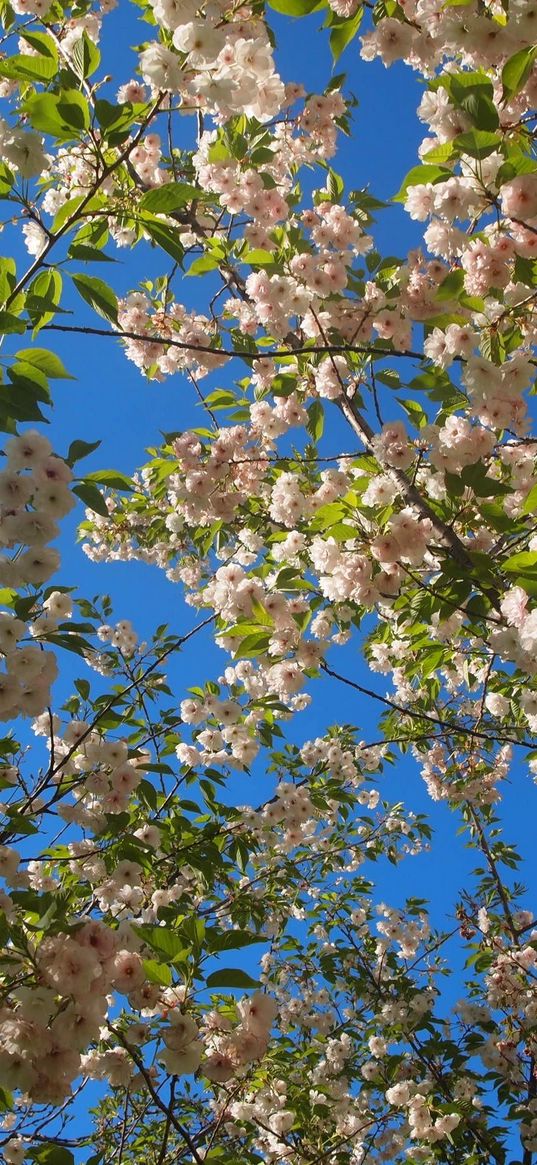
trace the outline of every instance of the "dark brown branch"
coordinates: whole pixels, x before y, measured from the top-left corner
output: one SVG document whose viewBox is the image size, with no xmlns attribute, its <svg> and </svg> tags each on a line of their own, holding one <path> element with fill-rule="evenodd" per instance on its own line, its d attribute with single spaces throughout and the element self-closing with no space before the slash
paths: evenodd
<svg viewBox="0 0 537 1165">
<path fill-rule="evenodd" d="M 474 806 L 467 804 L 468 812 L 478 838 L 481 850 L 486 860 L 497 890 L 498 895 L 502 905 L 507 926 L 516 947 L 519 947 L 519 937 L 512 913 L 509 899 L 486 835 L 483 825 Z"/>
<path fill-rule="evenodd" d="M 474 728 L 470 728 L 457 722 L 452 722 L 423 711 L 419 713 L 400 705 L 396 702 L 375 692 L 340 674 L 331 668 L 325 663 L 321 663 L 320 667 L 326 674 L 370 698 L 398 712 L 402 715 L 420 721 L 425 721 L 438 725 L 452 735 L 465 735 L 473 738 L 477 737 L 491 743 L 503 744 L 508 743 L 533 750 L 536 746 L 534 741 L 519 740 L 509 737 L 495 737 Z"/>
<path fill-rule="evenodd" d="M 60 324 L 46 324 L 40 330 L 101 336 L 105 338 L 130 339 L 148 343 L 178 348 L 190 352 L 198 352 L 253 361 L 269 358 L 281 358 L 298 355 L 312 356 L 319 355 L 353 353 L 382 358 L 407 358 L 421 360 L 425 358 L 423 352 L 404 350 L 397 351 L 364 345 L 344 344 L 334 344 L 267 349 L 254 352 L 246 352 L 219 348 L 209 345 L 196 345 L 168 337 L 157 336 L 130 331 L 107 329 L 89 326 Z M 28 325 L 28 330 L 32 330 L 32 326 Z"/>
</svg>

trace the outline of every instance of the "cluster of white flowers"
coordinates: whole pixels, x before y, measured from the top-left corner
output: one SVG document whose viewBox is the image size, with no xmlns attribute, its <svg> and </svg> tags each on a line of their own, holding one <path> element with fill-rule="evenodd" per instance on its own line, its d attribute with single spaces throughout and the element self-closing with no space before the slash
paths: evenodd
<svg viewBox="0 0 537 1165">
<path fill-rule="evenodd" d="M 515 586 L 505 593 L 501 603 L 501 610 L 508 626 L 494 632 L 491 637 L 491 645 L 503 660 L 512 660 L 530 676 L 537 675 L 537 609 L 528 610 L 529 596 L 521 586 Z M 523 707 L 527 706 L 531 717 L 531 701 L 533 693 L 526 691 Z M 533 539 L 529 548 L 533 549 Z"/>
<path fill-rule="evenodd" d="M 119 302 L 118 323 L 122 331 L 135 333 L 140 339 L 125 338 L 126 357 L 142 370 L 150 370 L 155 379 L 162 380 L 165 376 L 186 368 L 190 369 L 194 362 L 196 376 L 204 375 L 226 363 L 226 357 L 220 356 L 216 347 L 214 353 L 198 349 L 210 347 L 209 341 L 214 332 L 208 319 L 199 313 L 189 312 L 180 304 L 170 304 L 166 310 L 154 310 L 147 296 L 139 292 L 134 292 Z M 166 345 L 163 340 L 178 341 L 178 346 Z M 159 337 L 158 343 L 152 337 Z"/>
<path fill-rule="evenodd" d="M 278 1011 L 277 1003 L 273 997 L 256 991 L 252 996 L 244 997 L 236 1006 L 240 1022 L 233 1028 L 231 1023 L 215 1013 L 209 1013 L 205 1018 L 205 1037 L 208 1054 L 202 1065 L 203 1072 L 212 1082 L 222 1083 L 227 1081 L 237 1074 L 243 1075 L 245 1066 L 262 1058 L 267 1050 L 272 1026 Z"/>
<path fill-rule="evenodd" d="M 75 504 L 69 487 L 72 474 L 68 465 L 54 453 L 47 438 L 31 430 L 23 435 L 10 438 L 6 443 L 6 466 L 0 473 L 0 544 L 6 553 L 0 555 L 0 581 L 8 588 L 40 588 L 59 567 L 59 552 L 46 544 L 55 539 L 60 531 L 54 519 L 65 516 Z M 56 657 L 42 646 L 27 641 L 30 636 L 39 637 L 57 627 L 58 621 L 70 617 L 72 606 L 69 596 L 56 591 L 49 593 L 43 604 L 42 614 L 32 618 L 29 623 L 9 612 L 0 612 L 0 651 L 5 669 L 0 675 L 0 719 L 7 720 L 16 715 L 38 716 L 50 701 L 50 687 L 57 675 Z"/>
<path fill-rule="evenodd" d="M 0 119 L 0 156 L 7 166 L 17 172 L 22 178 L 27 179 L 37 176 L 48 169 L 51 163 L 49 156 L 45 153 L 43 137 L 33 131 L 17 127 L 11 127 L 4 119 Z"/>
<path fill-rule="evenodd" d="M 240 9 L 234 13 L 223 0 L 218 0 L 203 12 L 189 0 L 181 5 L 155 0 L 152 6 L 159 23 L 173 34 L 171 49 L 156 41 L 149 45 L 140 55 L 140 66 L 144 79 L 156 91 L 179 93 L 185 105 L 200 105 L 209 112 L 223 119 L 243 113 L 262 122 L 268 121 L 278 113 L 285 101 L 285 88 L 275 69 L 271 45 L 264 22 L 251 15 L 245 19 Z"/>
</svg>

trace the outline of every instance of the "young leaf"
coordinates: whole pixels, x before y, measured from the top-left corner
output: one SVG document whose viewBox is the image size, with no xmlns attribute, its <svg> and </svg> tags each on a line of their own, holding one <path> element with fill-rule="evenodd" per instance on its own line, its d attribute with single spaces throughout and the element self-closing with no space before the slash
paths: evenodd
<svg viewBox="0 0 537 1165">
<path fill-rule="evenodd" d="M 504 104 L 518 94 L 524 86 L 532 71 L 537 52 L 537 46 L 521 49 L 508 59 L 502 70 L 502 103 Z"/>
<path fill-rule="evenodd" d="M 308 416 L 307 429 L 310 435 L 315 442 L 319 441 L 322 436 L 324 428 L 324 409 L 321 402 L 317 400 L 310 405 L 307 410 Z"/>
<path fill-rule="evenodd" d="M 28 115 L 30 123 L 34 129 L 50 134 L 62 141 L 78 137 L 89 127 L 90 117 L 88 104 L 84 96 L 77 89 L 66 89 L 58 95 L 50 93 L 35 93 L 24 102 L 23 110 Z M 37 58 L 42 61 L 47 58 Z"/>
<path fill-rule="evenodd" d="M 406 198 L 407 191 L 410 186 L 426 184 L 430 183 L 434 184 L 452 177 L 452 172 L 447 168 L 439 165 L 426 164 L 413 167 L 406 176 L 397 194 L 393 196 L 393 201 L 404 202 Z"/>
<path fill-rule="evenodd" d="M 268 0 L 269 6 L 276 11 L 285 15 L 300 17 L 321 9 L 326 6 L 326 0 Z"/>
<path fill-rule="evenodd" d="M 204 255 L 193 261 L 188 270 L 185 274 L 189 276 L 196 276 L 214 270 L 218 267 L 218 262 L 215 257 L 208 255 Z"/>
<path fill-rule="evenodd" d="M 352 40 L 357 32 L 362 20 L 364 9 L 363 7 L 359 7 L 354 15 L 332 26 L 329 39 L 331 52 L 334 65 L 337 63 L 344 50 Z"/>
<path fill-rule="evenodd" d="M 87 474 L 84 480 L 94 482 L 112 488 L 127 491 L 133 491 L 133 486 L 131 478 L 115 470 L 100 470 Z"/>
<path fill-rule="evenodd" d="M 194 199 L 200 197 L 201 192 L 198 188 L 187 183 L 170 182 L 160 187 L 147 191 L 140 200 L 140 208 L 153 214 L 170 214 L 174 211 L 186 205 Z"/>
<path fill-rule="evenodd" d="M 43 372 L 49 377 L 53 379 L 75 379 L 72 375 L 68 373 L 59 357 L 55 354 L 45 349 L 37 348 L 19 350 L 16 354 L 16 359 L 32 365 Z"/>
<path fill-rule="evenodd" d="M 40 82 L 48 82 L 54 77 L 57 71 L 57 62 L 50 57 L 25 54 L 16 54 L 0 62 L 0 76 L 17 80 Z"/>
</svg>

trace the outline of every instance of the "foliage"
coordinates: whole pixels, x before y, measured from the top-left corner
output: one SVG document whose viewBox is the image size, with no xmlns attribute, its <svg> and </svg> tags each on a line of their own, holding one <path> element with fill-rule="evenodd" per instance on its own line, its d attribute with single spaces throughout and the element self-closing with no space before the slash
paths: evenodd
<svg viewBox="0 0 537 1165">
<path fill-rule="evenodd" d="M 0 198 L 14 255 L 0 260 L 1 428 L 6 436 L 0 483 L 0 566 L 1 872 L 0 1148 L 7 1163 L 169 1165 L 180 1162 L 361 1165 L 362 1161 L 482 1165 L 537 1153 L 537 929 L 517 872 L 523 858 L 503 834 L 502 793 L 509 776 L 521 783 L 520 761 L 537 774 L 537 441 L 530 434 L 537 285 L 536 53 L 533 8 L 526 3 L 325 0 L 139 1 L 138 75 L 114 93 L 108 78 L 107 3 L 18 0 L 1 4 L 5 49 L 0 71 L 6 118 L 0 121 Z M 201 400 L 206 427 L 166 434 L 139 472 L 81 465 L 100 445 L 74 436 L 64 458 L 55 453 L 45 431 L 56 383 L 72 376 L 53 348 L 53 332 L 119 346 L 149 382 L 181 378 Z M 357 52 L 366 60 L 408 61 L 425 84 L 419 112 L 429 134 L 394 197 L 425 228 L 423 253 L 384 257 L 374 248 L 374 218 L 385 206 L 367 189 L 349 190 L 333 164 L 341 134 L 350 134 Z M 179 632 L 161 624 L 146 643 L 104 595 L 87 600 L 59 572 L 58 525 L 80 501 L 85 552 L 97 562 L 138 560 L 183 588 L 191 615 Z M 462 891 L 449 853 L 439 850 L 453 896 L 447 920 L 418 891 L 396 906 L 379 900 L 379 872 L 440 845 L 428 818 L 383 793 L 383 774 L 409 751 L 434 802 L 443 802 L 478 862 Z M 323 94 L 310 94 L 275 71 L 275 29 L 300 35 L 300 19 L 314 20 L 336 63 L 345 51 L 352 76 L 335 75 Z M 356 692 L 371 727 L 341 723 L 299 746 L 285 727 L 315 700 L 319 680 Z M 178 692 L 172 662 L 188 642 L 207 636 L 228 654 L 222 676 Z M 162 273 L 124 294 L 114 273 L 123 248 L 132 248 L 142 276 L 149 252 Z M 237 805 L 235 773 L 256 778 L 264 794 Z M 206 312 L 188 306 L 195 278 L 206 280 Z M 337 668 L 337 652 L 351 643 L 362 662 Z"/>
</svg>

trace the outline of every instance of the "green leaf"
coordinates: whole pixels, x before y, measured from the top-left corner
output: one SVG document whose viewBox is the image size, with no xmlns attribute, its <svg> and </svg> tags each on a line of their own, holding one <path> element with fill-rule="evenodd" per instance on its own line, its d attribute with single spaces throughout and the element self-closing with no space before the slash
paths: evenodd
<svg viewBox="0 0 537 1165">
<path fill-rule="evenodd" d="M 141 120 L 147 114 L 147 105 L 127 102 L 117 105 L 111 103 L 105 99 L 97 98 L 94 102 L 95 113 L 105 139 L 113 145 L 119 144 L 124 141 L 130 129 L 134 123 Z"/>
<path fill-rule="evenodd" d="M 461 103 L 469 92 L 475 92 L 482 91 L 492 98 L 493 94 L 493 84 L 487 73 L 477 70 L 476 71 L 460 72 L 444 75 L 441 79 L 441 84 L 448 91 L 455 102 Z"/>
<path fill-rule="evenodd" d="M 0 309 L 0 334 L 18 333 L 21 334 L 26 331 L 26 325 L 23 320 L 9 312 Z"/>
<path fill-rule="evenodd" d="M 364 7 L 359 7 L 354 15 L 347 19 L 343 20 L 331 28 L 329 40 L 332 57 L 334 65 L 336 64 L 344 50 L 354 37 L 359 29 L 363 17 Z"/>
<path fill-rule="evenodd" d="M 328 193 L 331 201 L 336 202 L 340 198 L 344 191 L 344 181 L 342 177 L 331 168 L 330 167 L 328 174 L 327 185 Z"/>
<path fill-rule="evenodd" d="M 337 542 L 345 542 L 356 538 L 358 531 L 357 529 L 343 522 L 338 522 L 328 528 L 329 536 Z"/>
<path fill-rule="evenodd" d="M 480 472 L 473 475 L 467 471 L 477 467 L 467 467 L 467 469 L 462 471 L 462 478 L 465 484 L 469 484 L 477 497 L 493 497 L 504 496 L 512 492 L 509 486 L 487 475 L 483 467 L 479 467 Z"/>
<path fill-rule="evenodd" d="M 227 968 L 211 973 L 206 980 L 206 987 L 210 988 L 217 987 L 245 988 L 252 987 L 259 987 L 259 981 L 254 979 L 245 972 L 240 969 L 232 968 Z"/>
<path fill-rule="evenodd" d="M 46 382 L 40 381 L 39 376 L 30 366 L 20 364 L 8 369 L 8 377 L 12 384 L 0 386 L 0 413 L 2 421 L 2 426 L 8 430 L 12 429 L 12 421 L 46 420 L 41 411 L 37 402 L 51 403 Z"/>
<path fill-rule="evenodd" d="M 56 270 L 47 270 L 40 273 L 35 279 L 30 286 L 26 301 L 26 307 L 34 328 L 34 333 L 51 320 L 58 309 L 62 291 L 62 278 L 60 272 Z"/>
<path fill-rule="evenodd" d="M 15 355 L 16 359 L 32 365 L 43 372 L 49 377 L 53 379 L 75 379 L 72 375 L 68 373 L 59 357 L 48 350 L 39 348 L 20 349 Z"/>
<path fill-rule="evenodd" d="M 92 75 L 96 70 L 100 64 L 101 56 L 98 48 L 90 39 L 84 29 L 82 36 L 75 43 L 71 49 L 70 58 L 74 67 L 74 72 L 81 78 L 86 78 Z"/>
<path fill-rule="evenodd" d="M 239 401 L 235 393 L 229 390 L 222 390 L 218 389 L 205 396 L 205 401 L 213 410 L 226 409 L 232 407 L 236 407 Z"/>
<path fill-rule="evenodd" d="M 66 460 L 70 467 L 80 460 L 87 456 L 98 448 L 102 442 L 99 440 L 93 443 L 89 443 L 82 440 L 75 440 L 70 444 Z"/>
<path fill-rule="evenodd" d="M 95 111 L 100 126 L 104 129 L 115 127 L 123 121 L 127 110 L 131 111 L 132 107 L 129 103 L 116 105 L 104 99 L 99 98 L 95 100 Z"/>
<path fill-rule="evenodd" d="M 58 53 L 56 45 L 52 38 L 48 35 L 43 33 L 29 31 L 28 28 L 20 28 L 20 36 L 37 52 L 41 55 L 53 59 L 57 65 L 58 58 Z"/>
<path fill-rule="evenodd" d="M 10 258 L 0 259 L 0 303 L 4 303 L 14 288 L 16 281 L 16 265 L 14 260 Z"/>
<path fill-rule="evenodd" d="M 37 82 L 48 82 L 57 74 L 57 61 L 47 56 L 38 56 L 22 54 L 16 54 L 0 62 L 0 76 L 11 79 L 27 80 Z"/>
<path fill-rule="evenodd" d="M 502 564 L 502 569 L 507 572 L 522 575 L 527 574 L 531 578 L 537 577 L 537 552 L 522 551 L 517 553 L 506 560 Z"/>
<path fill-rule="evenodd" d="M 14 608 L 15 603 L 19 597 L 19 593 L 11 588 L 0 588 L 0 605 Z"/>
<path fill-rule="evenodd" d="M 14 1107 L 14 1102 L 13 1095 L 7 1090 L 3 1088 L 0 1088 L 0 1111 L 2 1112 L 11 1111 Z M 3 938 L 2 943 L 6 942 Z"/>
<path fill-rule="evenodd" d="M 492 132 L 498 128 L 499 124 L 499 116 L 493 101 L 488 95 L 482 92 L 470 92 L 461 103 L 461 107 L 471 119 L 477 129 Z"/>
<path fill-rule="evenodd" d="M 502 70 L 502 104 L 506 102 L 517 95 L 523 88 L 531 73 L 537 52 L 537 46 L 522 48 L 507 60 Z"/>
<path fill-rule="evenodd" d="M 74 1165 L 74 1158 L 72 1153 L 68 1149 L 50 1142 L 48 1142 L 27 1151 L 26 1156 L 39 1165 Z"/>
<path fill-rule="evenodd" d="M 184 938 L 177 933 L 165 926 L 165 927 L 146 925 L 132 927 L 141 938 L 145 944 L 158 953 L 164 955 L 172 961 L 184 952 L 185 948 L 185 943 Z"/>
<path fill-rule="evenodd" d="M 172 982 L 172 974 L 170 968 L 166 965 L 160 963 L 155 960 L 143 960 L 143 964 L 146 976 L 151 982 L 157 983 L 166 987 L 170 986 Z"/>
<path fill-rule="evenodd" d="M 410 186 L 425 184 L 429 183 L 434 184 L 452 177 L 452 171 L 445 167 L 436 165 L 423 164 L 412 168 L 406 176 L 397 194 L 393 197 L 393 201 L 404 202 L 406 198 L 407 191 Z"/>
<path fill-rule="evenodd" d="M 207 949 L 210 953 L 214 953 L 225 950 L 237 950 L 253 944 L 266 943 L 266 938 L 249 931 L 241 930 L 222 931 L 216 928 L 207 928 L 206 935 L 206 941 Z"/>
<path fill-rule="evenodd" d="M 308 417 L 307 430 L 316 443 L 322 436 L 324 428 L 324 409 L 320 401 L 314 401 L 307 409 Z"/>
<path fill-rule="evenodd" d="M 95 485 L 83 483 L 79 483 L 73 487 L 73 491 L 84 503 L 90 509 L 104 517 L 108 517 L 109 514 L 104 497 Z"/>
<path fill-rule="evenodd" d="M 439 286 L 436 295 L 437 301 L 447 301 L 458 298 L 458 296 L 464 288 L 464 273 L 462 269 L 458 268 L 449 273 Z"/>
<path fill-rule="evenodd" d="M 262 602 L 258 600 L 255 596 L 251 596 L 251 603 L 252 613 L 256 621 L 255 625 L 257 631 L 257 626 L 259 623 L 263 627 L 274 627 L 274 620 L 265 607 Z"/>
<path fill-rule="evenodd" d="M 234 652 L 234 657 L 253 658 L 266 652 L 270 641 L 270 634 L 260 631 L 246 636 L 237 646 Z"/>
<path fill-rule="evenodd" d="M 116 323 L 118 310 L 117 299 L 112 289 L 102 280 L 93 276 L 78 273 L 72 275 L 73 283 L 84 300 L 100 315 L 111 322 Z"/>
<path fill-rule="evenodd" d="M 458 474 L 445 473 L 446 481 L 449 492 L 457 497 L 462 495 L 466 487 L 471 488 L 475 495 L 483 498 L 504 496 L 512 492 L 509 486 L 504 483 L 492 478 L 487 475 L 485 467 L 480 461 L 475 464 L 467 466 Z"/>
<path fill-rule="evenodd" d="M 420 404 L 413 400 L 403 400 L 399 399 L 399 402 L 409 418 L 410 421 L 418 430 L 428 424 L 428 417 Z"/>
<path fill-rule="evenodd" d="M 251 266 L 264 267 L 274 267 L 276 260 L 275 255 L 269 251 L 259 248 L 246 249 L 240 251 L 240 262 Z"/>
<path fill-rule="evenodd" d="M 500 134 L 491 132 L 486 130 L 473 130 L 459 135 L 453 140 L 452 145 L 459 152 L 470 156 L 474 158 L 481 159 L 486 157 L 498 149 L 502 142 L 502 138 Z"/>
<path fill-rule="evenodd" d="M 376 379 L 385 384 L 392 389 L 398 389 L 401 385 L 400 374 L 395 370 L 389 369 L 385 369 L 376 373 Z"/>
<path fill-rule="evenodd" d="M 149 236 L 152 242 L 160 247 L 179 263 L 182 262 L 184 255 L 184 248 L 179 237 L 179 228 L 170 226 L 157 219 L 151 219 L 144 215 L 139 219 L 144 230 Z"/>
<path fill-rule="evenodd" d="M 118 471 L 113 470 L 101 470 L 90 473 L 84 477 L 84 481 L 93 482 L 119 490 L 132 491 L 133 487 L 132 479 Z"/>
<path fill-rule="evenodd" d="M 50 93 L 34 94 L 24 102 L 23 109 L 28 115 L 31 125 L 35 129 L 53 136 L 61 140 L 68 140 L 81 135 L 89 128 L 90 118 L 88 103 L 81 93 L 75 89 L 62 90 L 59 95 Z"/>
<path fill-rule="evenodd" d="M 500 167 L 495 178 L 495 185 L 499 188 L 506 182 L 510 182 L 513 178 L 526 173 L 534 173 L 537 169 L 537 162 L 525 154 L 520 151 L 510 149 L 507 160 Z"/>
<path fill-rule="evenodd" d="M 0 162 L 0 197 L 4 197 L 10 190 L 14 184 L 15 176 L 3 162 Z M 11 260 L 2 260 L 2 262 L 8 262 Z"/>
<path fill-rule="evenodd" d="M 68 253 L 70 258 L 85 262 L 117 262 L 112 257 L 106 254 L 97 247 L 83 243 L 78 243 L 75 241 L 70 245 Z"/>
<path fill-rule="evenodd" d="M 57 108 L 58 114 L 66 126 L 77 132 L 83 132 L 89 128 L 90 122 L 90 116 L 88 103 L 86 99 L 78 90 L 73 89 L 66 91 L 62 91 L 59 96 Z"/>
<path fill-rule="evenodd" d="M 52 233 L 56 233 L 61 230 L 66 222 L 75 216 L 78 209 L 83 202 L 86 203 L 86 199 L 84 195 L 77 195 L 77 196 L 67 200 L 58 210 L 52 222 Z M 94 204 L 93 200 L 87 205 L 87 209 L 92 208 Z"/>
<path fill-rule="evenodd" d="M 498 128 L 499 122 L 498 113 L 494 104 L 494 92 L 492 82 L 486 73 L 478 71 L 459 73 L 443 77 L 442 82 L 455 105 L 463 110 L 471 119 L 477 129 L 493 131 Z"/>
<path fill-rule="evenodd" d="M 185 274 L 188 276 L 200 275 L 218 268 L 218 261 L 214 256 L 208 255 L 203 255 L 192 263 Z"/>
<path fill-rule="evenodd" d="M 537 514 L 537 485 L 534 485 L 528 494 L 520 510 L 521 515 L 533 514 Z"/>
<path fill-rule="evenodd" d="M 147 191 L 140 200 L 140 208 L 153 214 L 170 214 L 201 196 L 202 192 L 196 187 L 187 183 L 171 182 L 160 187 Z"/>
<path fill-rule="evenodd" d="M 519 255 L 515 256 L 514 275 L 515 280 L 525 283 L 530 288 L 537 286 L 537 260 L 532 260 Z"/>
<path fill-rule="evenodd" d="M 426 152 L 423 157 L 425 163 L 430 164 L 437 163 L 442 164 L 451 160 L 456 156 L 456 152 L 451 141 L 439 143 Z"/>
<path fill-rule="evenodd" d="M 285 15 L 300 17 L 321 9 L 326 6 L 326 0 L 268 0 L 269 6 L 276 11 Z"/>
<path fill-rule="evenodd" d="M 20 362 L 12 365 L 7 371 L 7 375 L 12 384 L 16 387 L 18 391 L 28 391 L 36 400 L 40 400 L 46 403 L 51 403 L 50 393 L 46 376 L 41 370 L 32 365 L 25 362 Z"/>
</svg>

